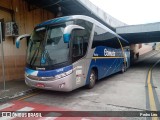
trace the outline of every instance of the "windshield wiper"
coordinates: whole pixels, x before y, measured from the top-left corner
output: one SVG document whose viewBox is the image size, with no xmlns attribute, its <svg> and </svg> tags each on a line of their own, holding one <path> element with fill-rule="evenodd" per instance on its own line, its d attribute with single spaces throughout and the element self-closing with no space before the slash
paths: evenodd
<svg viewBox="0 0 160 120">
<path fill-rule="evenodd" d="M 40 43 L 39 47 L 37 47 L 31 59 L 30 64 L 31 66 L 32 64 L 32 60 L 34 65 L 35 62 L 39 53 L 39 50 L 42 43 Z M 38 49 L 38 53 L 37 51 Z M 37 52 L 38 54 L 36 54 Z M 33 60 L 34 60 L 35 61 L 33 61 Z"/>
<path fill-rule="evenodd" d="M 35 61 L 37 56 L 39 54 L 39 50 L 40 47 L 38 47 L 35 51 L 31 59 L 30 64 L 31 65 L 33 60 L 34 60 L 33 65 Z M 37 53 L 38 53 L 37 55 L 36 53 Z M 38 49 L 38 52 L 37 51 Z M 35 55 L 36 55 L 36 56 L 35 57 Z"/>
</svg>

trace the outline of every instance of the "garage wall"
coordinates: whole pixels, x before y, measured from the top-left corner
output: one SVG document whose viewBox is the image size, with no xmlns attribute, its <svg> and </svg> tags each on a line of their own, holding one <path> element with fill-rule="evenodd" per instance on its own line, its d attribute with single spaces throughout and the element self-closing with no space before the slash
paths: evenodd
<svg viewBox="0 0 160 120">
<path fill-rule="evenodd" d="M 36 24 L 41 23 L 41 22 L 49 19 L 53 19 L 55 17 L 54 14 L 47 11 L 43 9 L 38 9 L 30 11 L 28 11 L 28 7 L 27 3 L 23 0 L 0 0 L 0 6 L 14 10 L 15 14 L 15 20 L 18 25 L 19 29 L 19 34 L 31 33 Z M 14 41 L 12 37 L 6 37 L 4 43 L 3 41 L 4 47 L 5 66 L 5 70 L 6 80 L 8 80 L 23 79 L 24 77 L 25 57 L 26 53 L 26 41 L 23 41 L 22 40 L 20 49 L 17 49 L 15 46 Z M 11 14 L 5 11 L 2 11 L 0 8 L 0 19 L 4 18 L 5 23 L 6 22 L 8 22 L 12 21 L 12 19 Z M 1 54 L 0 52 L 0 82 L 2 79 Z"/>
</svg>

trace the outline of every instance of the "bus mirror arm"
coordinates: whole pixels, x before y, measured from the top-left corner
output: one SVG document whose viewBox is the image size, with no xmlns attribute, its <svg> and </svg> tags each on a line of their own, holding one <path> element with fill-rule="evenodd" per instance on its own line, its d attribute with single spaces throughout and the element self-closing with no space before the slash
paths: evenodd
<svg viewBox="0 0 160 120">
<path fill-rule="evenodd" d="M 19 48 L 20 46 L 20 40 L 21 40 L 25 38 L 29 38 L 31 36 L 29 34 L 25 34 L 20 36 L 16 39 L 16 47 Z"/>
<path fill-rule="evenodd" d="M 77 25 L 67 25 L 69 26 L 65 27 L 63 35 L 64 43 L 69 43 L 71 35 L 71 32 L 76 29 L 80 30 L 84 30 L 85 28 L 81 26 Z"/>
</svg>

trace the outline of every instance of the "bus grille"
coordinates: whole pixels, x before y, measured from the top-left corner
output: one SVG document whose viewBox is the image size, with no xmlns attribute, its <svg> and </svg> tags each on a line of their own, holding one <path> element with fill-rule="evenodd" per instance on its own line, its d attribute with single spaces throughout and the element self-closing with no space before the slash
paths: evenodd
<svg viewBox="0 0 160 120">
<path fill-rule="evenodd" d="M 29 75 L 27 77 L 32 80 L 41 81 L 52 81 L 56 80 L 55 77 L 40 77 Z"/>
<path fill-rule="evenodd" d="M 29 79 L 36 80 L 40 81 L 41 79 L 42 78 L 35 76 L 29 75 L 27 76 Z"/>
</svg>

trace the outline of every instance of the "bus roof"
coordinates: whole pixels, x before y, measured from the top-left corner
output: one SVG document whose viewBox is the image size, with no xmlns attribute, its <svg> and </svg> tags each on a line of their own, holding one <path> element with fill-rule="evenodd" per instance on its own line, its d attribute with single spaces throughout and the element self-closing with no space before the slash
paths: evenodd
<svg viewBox="0 0 160 120">
<path fill-rule="evenodd" d="M 128 41 L 124 39 L 114 32 L 107 27 L 102 24 L 96 20 L 88 16 L 82 15 L 72 15 L 70 16 L 66 16 L 53 19 L 49 20 L 37 25 L 37 27 L 47 26 L 48 25 L 60 23 L 65 22 L 71 20 L 79 19 L 91 22 L 91 23 L 95 24 L 100 27 L 102 27 L 102 28 L 107 30 L 109 32 L 122 39 L 124 42 L 129 43 Z"/>
</svg>

